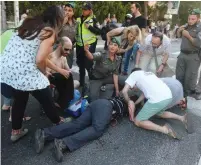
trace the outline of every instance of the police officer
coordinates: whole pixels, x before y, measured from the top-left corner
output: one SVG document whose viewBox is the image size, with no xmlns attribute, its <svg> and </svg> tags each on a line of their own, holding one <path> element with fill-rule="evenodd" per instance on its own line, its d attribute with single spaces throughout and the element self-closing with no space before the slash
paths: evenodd
<svg viewBox="0 0 201 165">
<path fill-rule="evenodd" d="M 89 50 L 92 53 L 94 53 L 96 48 L 97 40 L 97 35 L 100 34 L 100 30 L 98 27 L 98 23 L 94 15 L 93 16 L 92 5 L 90 2 L 84 2 L 83 6 L 82 7 L 82 16 L 78 18 L 77 19 L 77 24 L 76 43 L 76 48 L 77 60 L 77 64 L 79 68 L 80 78 L 80 85 L 82 88 L 85 84 L 85 69 L 87 69 L 89 76 L 90 79 L 90 74 L 93 63 L 93 62 L 87 59 L 85 55 L 84 46 L 85 45 L 87 44 L 90 45 Z"/>
<path fill-rule="evenodd" d="M 182 83 L 184 90 L 184 96 L 186 97 L 195 94 L 196 83 L 198 75 L 198 69 L 200 65 L 201 61 L 199 57 L 199 51 L 201 43 L 201 36 L 200 38 L 201 32 L 201 25 L 200 27 L 198 21 L 200 18 L 200 14 L 199 10 L 195 9 L 194 9 L 189 12 L 188 20 L 188 24 L 185 26 L 181 26 L 178 30 L 177 35 L 182 38 L 180 55 L 178 57 L 176 68 L 176 78 Z"/>
</svg>

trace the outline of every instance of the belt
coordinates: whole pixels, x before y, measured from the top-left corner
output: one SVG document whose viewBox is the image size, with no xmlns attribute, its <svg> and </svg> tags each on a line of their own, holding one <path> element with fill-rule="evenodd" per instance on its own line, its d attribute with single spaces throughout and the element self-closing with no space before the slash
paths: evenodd
<svg viewBox="0 0 201 165">
<path fill-rule="evenodd" d="M 193 51 L 181 50 L 182 53 L 189 54 L 195 54 L 199 52 L 198 50 Z"/>
</svg>

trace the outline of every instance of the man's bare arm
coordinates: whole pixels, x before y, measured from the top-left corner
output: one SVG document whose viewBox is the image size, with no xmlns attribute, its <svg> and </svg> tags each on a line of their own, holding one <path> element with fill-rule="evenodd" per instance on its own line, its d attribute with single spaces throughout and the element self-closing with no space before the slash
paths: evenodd
<svg viewBox="0 0 201 165">
<path fill-rule="evenodd" d="M 114 29 L 110 31 L 106 34 L 107 39 L 107 43 L 108 45 L 111 40 L 111 37 L 120 35 L 121 33 L 124 29 L 124 27 L 121 27 Z"/>
<path fill-rule="evenodd" d="M 135 105 L 136 105 L 143 101 L 145 97 L 143 93 L 142 93 L 140 97 L 136 100 Z"/>
<path fill-rule="evenodd" d="M 122 91 L 123 96 L 127 104 L 129 103 L 130 99 L 128 93 L 128 92 L 130 88 L 131 87 L 127 84 L 126 83 Z"/>
<path fill-rule="evenodd" d="M 142 51 L 138 50 L 137 52 L 136 61 L 135 67 L 139 67 L 140 58 L 142 54 Z"/>
</svg>

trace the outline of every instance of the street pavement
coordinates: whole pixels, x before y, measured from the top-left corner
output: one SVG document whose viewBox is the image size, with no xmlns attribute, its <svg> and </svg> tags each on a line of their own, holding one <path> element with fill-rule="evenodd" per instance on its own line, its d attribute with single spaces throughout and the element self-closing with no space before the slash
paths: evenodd
<svg viewBox="0 0 201 165">
<path fill-rule="evenodd" d="M 1 153 L 2 165 L 53 165 L 57 164 L 66 165 L 198 165 L 201 154 L 201 102 L 189 97 L 188 100 L 188 114 L 191 121 L 190 133 L 188 134 L 183 126 L 180 122 L 172 120 L 164 120 L 157 118 L 151 119 L 155 122 L 162 125 L 168 122 L 177 130 L 182 137 L 182 141 L 175 140 L 163 134 L 138 128 L 132 123 L 126 117 L 114 127 L 109 127 L 102 137 L 88 144 L 74 152 L 65 154 L 64 159 L 62 163 L 57 163 L 52 156 L 52 143 L 47 143 L 43 153 L 39 155 L 36 154 L 33 149 L 33 138 L 36 128 L 52 126 L 50 122 L 45 116 L 41 115 L 40 105 L 31 95 L 25 112 L 32 117 L 32 120 L 24 123 L 24 127 L 29 128 L 29 134 L 18 142 L 13 144 L 10 141 L 11 123 L 8 121 L 9 113 L 5 112 L 1 112 Z M 176 62 L 180 47 L 180 41 L 172 41 L 172 54 L 169 59 L 168 62 L 173 71 L 175 70 Z M 107 92 L 101 93 L 101 97 L 110 96 L 112 92 L 112 87 L 107 85 Z M 74 73 L 74 78 L 78 80 L 78 69 L 75 64 L 72 69 Z M 99 40 L 97 47 L 97 51 L 102 51 L 104 42 Z M 185 114 L 178 107 L 175 107 L 169 111 L 172 111 L 179 114 Z M 130 70 L 132 67 L 132 60 L 131 62 Z"/>
</svg>

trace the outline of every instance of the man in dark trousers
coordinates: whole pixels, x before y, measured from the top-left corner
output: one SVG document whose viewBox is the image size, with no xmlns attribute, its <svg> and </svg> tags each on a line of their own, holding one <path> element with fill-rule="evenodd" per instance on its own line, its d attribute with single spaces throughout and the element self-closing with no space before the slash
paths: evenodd
<svg viewBox="0 0 201 165">
<path fill-rule="evenodd" d="M 182 37 L 181 48 L 181 52 L 179 56 L 178 57 L 176 68 L 176 77 L 182 84 L 184 88 L 184 97 L 191 96 L 195 94 L 196 94 L 196 85 L 198 76 L 198 72 L 201 61 L 199 54 L 201 42 L 201 28 L 200 24 L 198 20 L 200 19 L 200 14 L 199 10 L 195 9 L 189 12 L 188 20 L 188 24 L 179 28 L 177 32 L 178 37 Z"/>
<path fill-rule="evenodd" d="M 85 83 L 85 69 L 87 69 L 89 76 L 90 79 L 90 75 L 93 64 L 93 62 L 87 59 L 85 55 L 84 46 L 85 45 L 87 44 L 90 45 L 89 51 L 92 53 L 96 53 L 95 52 L 97 41 L 97 35 L 101 33 L 101 31 L 98 27 L 98 23 L 94 15 L 93 16 L 92 5 L 90 2 L 84 2 L 82 8 L 82 16 L 78 18 L 77 19 L 77 24 L 76 43 L 76 48 L 77 60 L 77 64 L 79 68 L 80 78 L 80 86 L 83 87 L 84 87 Z"/>
<path fill-rule="evenodd" d="M 116 97 L 112 99 L 99 99 L 91 103 L 86 109 L 81 116 L 71 122 L 65 123 L 51 127 L 42 129 L 37 129 L 35 133 L 35 149 L 37 153 L 41 153 L 44 147 L 45 141 L 50 141 L 54 140 L 54 151 L 55 157 L 58 162 L 61 162 L 63 158 L 63 151 L 67 150 L 71 152 L 81 147 L 90 141 L 97 139 L 102 136 L 111 120 L 115 116 L 122 117 L 124 113 L 127 108 L 127 106 L 124 101 L 123 97 Z"/>
</svg>

